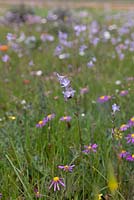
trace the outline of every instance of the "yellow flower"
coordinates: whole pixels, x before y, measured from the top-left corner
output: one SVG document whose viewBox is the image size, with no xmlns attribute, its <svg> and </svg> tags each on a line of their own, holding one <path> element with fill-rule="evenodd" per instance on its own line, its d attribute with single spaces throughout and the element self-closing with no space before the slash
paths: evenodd
<svg viewBox="0 0 134 200">
<path fill-rule="evenodd" d="M 14 120 L 17 118 L 14 116 L 8 116 L 9 119 Z"/>
<path fill-rule="evenodd" d="M 98 196 L 98 200 L 102 200 L 102 198 L 103 194 L 99 194 Z"/>
</svg>

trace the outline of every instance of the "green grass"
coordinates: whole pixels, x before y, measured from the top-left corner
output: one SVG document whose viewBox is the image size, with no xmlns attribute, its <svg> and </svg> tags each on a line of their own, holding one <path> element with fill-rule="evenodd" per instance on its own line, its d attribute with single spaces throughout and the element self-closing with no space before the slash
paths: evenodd
<svg viewBox="0 0 134 200">
<path fill-rule="evenodd" d="M 122 139 L 112 135 L 112 127 L 118 128 L 129 120 L 133 115 L 134 106 L 133 101 L 134 96 L 133 89 L 133 81 L 126 82 L 126 77 L 133 77 L 133 53 L 128 50 L 124 50 L 125 58 L 121 61 L 116 53 L 114 60 L 111 55 L 115 52 L 115 48 L 110 41 L 103 42 L 100 34 L 96 36 L 101 38 L 99 43 L 95 48 L 89 41 L 88 36 L 88 32 L 82 36 L 76 37 L 71 24 L 68 26 L 65 22 L 56 26 L 55 22 L 48 22 L 45 24 L 17 26 L 15 30 L 12 26 L 7 27 L 3 26 L 0 27 L 1 32 L 0 43 L 5 45 L 7 42 L 6 37 L 7 33 L 15 33 L 18 39 L 23 31 L 26 37 L 34 35 L 36 38 L 36 42 L 34 46 L 26 45 L 24 41 L 19 43 L 17 39 L 16 43 L 20 46 L 18 51 L 14 52 L 9 42 L 9 49 L 6 53 L 10 56 L 10 61 L 5 63 L 0 59 L 0 141 L 0 150 L 1 186 L 0 191 L 4 199 L 17 200 L 21 199 L 30 200 L 37 199 L 34 189 L 37 188 L 43 199 L 68 200 L 84 200 L 89 199 L 98 200 L 98 194 L 109 195 L 111 200 L 132 200 L 134 196 L 133 191 L 134 173 L 133 162 L 127 161 L 118 156 L 122 149 L 128 151 L 133 155 L 133 144 L 127 144 L 125 137 L 128 133 L 133 132 L 133 127 L 125 132 L 122 132 Z M 70 58 L 61 60 L 54 55 L 54 50 L 58 44 L 58 30 L 65 30 L 68 32 L 70 41 L 75 41 L 74 45 L 70 48 L 64 47 L 64 53 L 70 53 Z M 105 20 L 105 13 L 92 11 L 87 19 L 78 19 L 80 24 L 84 21 L 88 25 L 94 20 L 98 21 L 101 29 L 105 26 L 107 31 L 108 25 L 117 23 L 117 26 L 121 26 L 124 22 L 123 18 L 109 22 Z M 76 90 L 75 96 L 67 101 L 64 100 L 63 94 L 55 72 L 57 72 L 61 75 L 66 75 L 71 82 L 72 87 Z M 65 188 L 61 186 L 61 190 L 55 192 L 49 188 L 51 181 L 56 176 L 61 177 L 66 184 Z M 55 117 L 42 128 L 37 128 L 36 124 L 45 117 L 51 113 L 55 113 Z M 80 150 L 84 150 L 84 145 L 88 145 L 95 142 L 98 146 L 96 154 L 92 152 L 86 155 Z M 47 33 L 53 35 L 56 39 L 52 42 L 47 41 L 43 43 L 40 39 L 41 33 Z M 63 171 L 58 169 L 58 165 L 69 165 L 74 163 L 75 167 L 72 173 Z M 111 95 L 113 99 L 102 104 L 97 102 L 98 97 L 103 95 Z M 115 114 L 115 120 L 113 120 L 111 113 L 114 102 L 120 106 L 120 112 Z M 83 44 L 87 45 L 84 56 L 79 56 L 79 47 Z M 87 64 L 94 56 L 97 60 L 94 67 L 88 69 Z M 68 115 L 72 117 L 70 124 L 58 120 L 62 117 Z M 44 17 L 49 12 L 45 9 L 35 9 L 37 13 Z M 121 97 L 116 91 L 128 90 L 129 94 Z M 89 92 L 83 95 L 80 94 L 80 89 L 88 86 Z M 130 33 L 122 37 L 121 43 L 131 35 L 133 28 L 130 28 Z M 31 75 L 38 70 L 42 70 L 43 74 L 41 76 Z M 117 31 L 111 33 L 112 37 L 118 37 Z M 114 84 L 116 80 L 121 80 L 121 85 Z M 28 65 L 31 59 L 34 63 L 33 67 Z M 111 183 L 115 188 L 111 191 L 109 187 Z M 0 51 L 1 58 L 5 53 Z M 21 103 L 23 99 L 27 102 L 25 104 Z M 23 54 L 21 58 L 17 55 Z M 16 116 L 13 120 L 11 116 Z"/>
</svg>

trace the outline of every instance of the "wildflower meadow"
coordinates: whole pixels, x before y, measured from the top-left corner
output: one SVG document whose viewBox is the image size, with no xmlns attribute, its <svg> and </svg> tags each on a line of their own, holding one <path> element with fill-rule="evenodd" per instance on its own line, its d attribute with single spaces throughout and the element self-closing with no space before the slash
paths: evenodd
<svg viewBox="0 0 134 200">
<path fill-rule="evenodd" d="M 0 175 L 1 179 L 0 188 L 0 199 L 5 200 L 32 200 L 36 199 L 49 200 L 134 200 L 134 84 L 134 11 L 93 9 L 71 9 L 55 8 L 51 9 L 41 8 L 32 8 L 23 5 L 4 9 L 0 18 L 0 142 Z"/>
</svg>

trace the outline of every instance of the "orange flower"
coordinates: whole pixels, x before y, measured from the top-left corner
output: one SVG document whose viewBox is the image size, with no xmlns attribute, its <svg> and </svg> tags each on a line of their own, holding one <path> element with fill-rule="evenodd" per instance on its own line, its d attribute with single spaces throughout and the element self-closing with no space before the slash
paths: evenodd
<svg viewBox="0 0 134 200">
<path fill-rule="evenodd" d="M 28 84 L 30 84 L 30 80 L 26 79 L 25 80 L 24 78 L 23 83 L 27 85 Z"/>
<path fill-rule="evenodd" d="M 3 52 L 7 51 L 9 47 L 7 46 L 9 45 L 0 45 L 0 51 L 4 51 Z"/>
</svg>

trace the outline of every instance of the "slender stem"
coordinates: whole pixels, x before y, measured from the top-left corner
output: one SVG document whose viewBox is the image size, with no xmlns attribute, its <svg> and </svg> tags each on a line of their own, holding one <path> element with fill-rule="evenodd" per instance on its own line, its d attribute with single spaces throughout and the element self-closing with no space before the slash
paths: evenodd
<svg viewBox="0 0 134 200">
<path fill-rule="evenodd" d="M 82 145 L 82 135 L 80 126 L 79 117 L 80 116 L 77 116 L 78 130 L 79 136 L 80 148 L 82 152 L 83 143 Z"/>
</svg>

